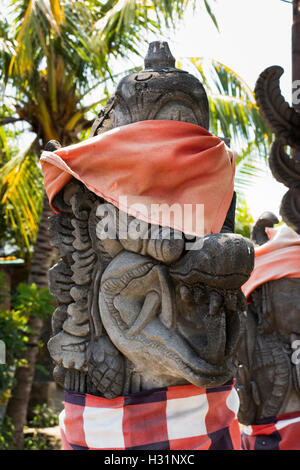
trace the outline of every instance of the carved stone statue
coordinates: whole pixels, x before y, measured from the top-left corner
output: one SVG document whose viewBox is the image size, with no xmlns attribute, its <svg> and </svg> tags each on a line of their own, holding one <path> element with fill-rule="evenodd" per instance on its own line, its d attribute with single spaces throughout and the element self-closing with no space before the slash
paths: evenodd
<svg viewBox="0 0 300 470">
<path fill-rule="evenodd" d="M 53 336 L 47 346 L 56 365 L 54 377 L 68 391 L 111 399 L 149 390 L 188 385 L 205 388 L 219 387 L 233 379 L 237 366 L 237 347 L 245 319 L 246 303 L 240 288 L 247 280 L 253 267 L 253 244 L 234 232 L 235 199 L 231 195 L 219 233 L 211 233 L 201 237 L 188 235 L 179 230 L 142 220 L 123 211 L 88 188 L 75 178 L 70 179 L 52 201 L 58 213 L 51 219 L 51 230 L 54 245 L 58 248 L 61 259 L 50 271 L 50 289 L 59 304 L 53 315 Z M 117 87 L 116 92 L 94 123 L 90 137 L 100 136 L 111 130 L 143 121 L 177 121 L 193 124 L 196 131 L 200 126 L 205 134 L 209 124 L 208 100 L 204 88 L 194 76 L 175 68 L 175 62 L 166 43 L 155 42 L 150 44 L 143 71 L 124 77 Z M 115 236 L 106 238 L 101 237 L 104 228 L 102 206 L 106 209 L 105 224 L 117 220 Z M 127 223 L 138 224 L 140 236 L 130 238 L 122 221 L 122 215 L 127 215 Z M 59 152 L 59 145 L 51 141 L 45 150 Z M 187 243 L 199 243 L 198 248 L 187 250 Z M 215 139 L 223 147 L 224 143 Z"/>
<path fill-rule="evenodd" d="M 269 165 L 275 179 L 290 188 L 284 196 L 281 203 L 280 214 L 284 222 L 291 227 L 298 233 L 300 232 L 300 164 L 295 158 L 291 158 L 286 152 L 285 147 L 289 146 L 295 151 L 299 152 L 300 148 L 300 113 L 289 105 L 281 94 L 279 84 L 279 80 L 283 73 L 282 67 L 276 66 L 271 66 L 262 72 L 257 81 L 255 89 L 255 97 L 261 113 L 266 123 L 270 129 L 275 135 L 275 139 L 270 150 Z"/>
<path fill-rule="evenodd" d="M 299 366 L 300 326 L 300 270 L 299 266 L 300 250 L 300 237 L 291 229 L 285 226 L 272 229 L 273 225 L 279 222 L 273 213 L 266 212 L 258 220 L 253 228 L 251 237 L 256 246 L 256 264 L 249 281 L 242 287 L 248 300 L 248 310 L 246 328 L 239 349 L 239 371 L 236 385 L 240 396 L 239 421 L 246 425 L 244 433 L 244 445 L 247 450 L 276 449 L 296 450 L 300 448 L 300 370 Z"/>
</svg>

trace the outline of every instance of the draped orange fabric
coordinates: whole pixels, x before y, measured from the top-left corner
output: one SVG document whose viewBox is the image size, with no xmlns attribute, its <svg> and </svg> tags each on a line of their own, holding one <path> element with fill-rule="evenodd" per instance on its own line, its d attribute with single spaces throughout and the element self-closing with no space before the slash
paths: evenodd
<svg viewBox="0 0 300 470">
<path fill-rule="evenodd" d="M 269 281 L 282 278 L 300 278 L 300 236 L 293 230 L 286 226 L 281 226 L 277 228 L 265 228 L 269 241 L 262 245 L 255 248 L 255 262 L 254 269 L 249 279 L 242 287 L 243 294 L 248 298 L 252 291 L 260 285 Z"/>
<path fill-rule="evenodd" d="M 127 213 L 147 222 L 169 226 L 189 234 L 201 236 L 219 232 L 225 220 L 233 194 L 235 159 L 234 153 L 219 139 L 200 126 L 183 122 L 162 120 L 164 121 L 142 121 L 117 128 L 74 145 L 59 149 L 54 152 L 43 152 L 41 159 L 46 191 L 52 208 L 57 211 L 53 205 L 54 196 L 61 190 L 72 177 L 82 181 L 85 186 L 93 192 Z M 174 205 L 181 210 L 171 220 L 165 221 L 163 214 L 168 212 L 168 208 Z M 194 223 L 201 212 L 197 212 L 197 207 L 204 205 L 204 221 L 202 229 Z M 186 223 L 186 219 L 193 217 L 193 222 Z M 185 210 L 188 204 L 190 210 Z"/>
</svg>

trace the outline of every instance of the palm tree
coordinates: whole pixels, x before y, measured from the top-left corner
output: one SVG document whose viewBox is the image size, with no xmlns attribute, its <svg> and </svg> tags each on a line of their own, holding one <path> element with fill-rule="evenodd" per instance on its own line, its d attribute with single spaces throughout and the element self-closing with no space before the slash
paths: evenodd
<svg viewBox="0 0 300 470">
<path fill-rule="evenodd" d="M 31 264 L 29 283 L 35 282 L 39 288 L 47 284 L 47 275 L 53 256 L 47 229 L 47 219 L 50 214 L 48 202 L 40 186 L 41 177 L 38 162 L 38 156 L 49 140 L 58 140 L 64 146 L 77 140 L 82 132 L 90 127 L 91 121 L 87 116 L 88 111 L 92 111 L 107 98 L 106 81 L 113 78 L 112 67 L 113 59 L 126 57 L 128 51 L 138 54 L 141 42 L 141 31 L 155 32 L 160 31 L 163 25 L 173 25 L 182 17 L 188 3 L 196 5 L 196 0 L 109 0 L 102 2 L 95 0 L 13 0 L 10 20 L 0 17 L 0 82 L 4 82 L 0 121 L 0 125 L 23 122 L 27 123 L 35 137 L 30 146 L 2 167 L 0 177 L 2 184 L 0 197 L 10 223 L 18 232 L 22 226 L 24 245 L 29 250 L 36 234 L 31 230 L 33 225 L 38 228 Z M 34 332 L 29 339 L 29 346 L 26 354 L 27 368 L 19 367 L 16 374 L 17 384 L 8 407 L 8 413 L 15 427 L 15 448 L 23 448 L 23 431 L 38 348 L 37 346 L 42 325 L 41 319 L 30 318 L 29 326 Z M 102 85 L 102 94 L 88 104 L 85 98 Z M 201 0 L 211 18 L 215 20 L 208 0 Z"/>
</svg>

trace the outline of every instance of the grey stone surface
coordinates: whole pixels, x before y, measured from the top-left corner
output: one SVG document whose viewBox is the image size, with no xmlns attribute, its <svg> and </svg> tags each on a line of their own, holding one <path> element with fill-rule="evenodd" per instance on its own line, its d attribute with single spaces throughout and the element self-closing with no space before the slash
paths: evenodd
<svg viewBox="0 0 300 470">
<path fill-rule="evenodd" d="M 189 384 L 206 387 L 221 385 L 234 377 L 237 366 L 237 347 L 245 319 L 246 303 L 239 287 L 248 279 L 253 268 L 254 252 L 252 243 L 240 236 L 233 233 L 235 198 L 232 204 L 222 233 L 198 239 L 198 249 L 187 251 L 185 234 L 170 229 L 170 239 L 166 238 L 166 228 L 140 222 L 141 238 L 124 238 L 124 228 L 121 221 L 117 225 L 115 238 L 102 239 L 103 228 L 99 209 L 105 204 L 109 218 L 114 219 L 116 209 L 92 193 L 79 182 L 72 180 L 56 198 L 55 204 L 62 212 L 51 219 L 53 243 L 58 249 L 62 260 L 50 270 L 51 291 L 59 303 L 53 317 L 53 335 L 48 344 L 50 353 L 56 364 L 54 375 L 56 380 L 70 390 L 89 393 L 110 398 L 143 390 L 166 386 Z M 91 131 L 92 136 L 117 126 L 146 119 L 175 119 L 208 127 L 208 100 L 202 84 L 192 75 L 174 68 L 174 62 L 166 44 L 157 42 L 150 46 L 144 70 L 121 80 L 114 95 L 96 120 Z M 152 231 L 157 237 L 142 237 Z"/>
</svg>

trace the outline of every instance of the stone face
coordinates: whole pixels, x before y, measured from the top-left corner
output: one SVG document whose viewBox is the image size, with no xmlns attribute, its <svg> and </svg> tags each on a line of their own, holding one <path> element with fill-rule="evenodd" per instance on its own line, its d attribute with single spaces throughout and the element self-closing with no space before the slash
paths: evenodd
<svg viewBox="0 0 300 470">
<path fill-rule="evenodd" d="M 198 249 L 187 251 L 185 234 L 171 229 L 171 238 L 165 238 L 165 228 L 140 222 L 141 235 L 150 232 L 156 234 L 156 238 L 123 238 L 124 227 L 118 223 L 115 239 L 102 239 L 98 208 L 105 203 L 110 218 L 117 209 L 93 194 L 79 182 L 72 179 L 55 199 L 55 205 L 61 212 L 52 218 L 53 243 L 58 247 L 62 260 L 50 271 L 51 289 L 59 304 L 53 316 L 53 336 L 49 342 L 49 350 L 56 364 L 54 375 L 69 390 L 85 392 L 110 398 L 143 390 L 175 385 L 190 384 L 203 387 L 211 387 L 223 384 L 235 376 L 237 364 L 237 347 L 245 319 L 246 303 L 240 287 L 248 278 L 253 268 L 254 251 L 252 243 L 240 236 L 232 233 L 234 222 L 234 199 L 222 232 L 196 240 Z M 174 59 L 165 43 L 153 43 L 144 63 L 145 69 L 121 80 L 115 94 L 93 125 L 91 136 L 115 127 L 146 119 L 176 119 L 208 127 L 208 102 L 203 86 L 194 76 L 174 68 Z"/>
<path fill-rule="evenodd" d="M 91 136 L 112 128 L 144 120 L 176 120 L 196 124 L 208 129 L 209 125 L 209 108 L 208 99 L 203 86 L 197 78 L 190 74 L 175 67 L 175 61 L 170 52 L 167 43 L 157 41 L 150 44 L 148 53 L 146 57 L 144 70 L 124 77 L 117 86 L 115 94 L 109 101 L 92 127 Z"/>
<path fill-rule="evenodd" d="M 296 349 L 300 344 L 300 278 L 282 278 L 270 281 L 258 287 L 251 294 L 252 302 L 248 307 L 248 311 L 245 332 L 240 344 L 238 355 L 239 361 L 238 375 L 236 384 L 240 398 L 239 422 L 247 425 L 254 424 L 259 419 L 297 411 L 300 409 L 300 372 L 299 365 L 293 359 L 293 355 L 299 359 L 299 354 Z M 253 240 L 258 244 L 263 245 L 266 241 L 263 236 L 265 227 L 271 227 L 278 221 L 272 213 L 265 213 L 256 223 L 252 233 Z"/>
</svg>

